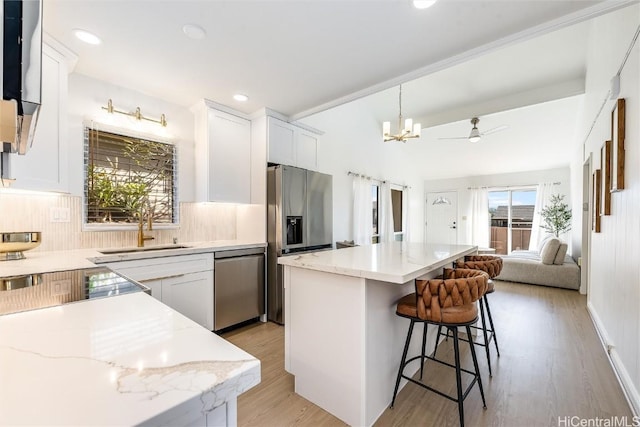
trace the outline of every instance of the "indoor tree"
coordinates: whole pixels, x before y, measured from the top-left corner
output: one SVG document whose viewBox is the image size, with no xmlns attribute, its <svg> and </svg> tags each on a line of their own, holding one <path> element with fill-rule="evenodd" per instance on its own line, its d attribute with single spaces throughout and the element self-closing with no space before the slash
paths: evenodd
<svg viewBox="0 0 640 427">
<path fill-rule="evenodd" d="M 543 220 L 542 228 L 558 237 L 562 234 L 569 231 L 571 228 L 572 213 L 568 205 L 563 202 L 564 198 L 564 195 L 555 194 L 550 197 L 550 201 L 548 205 L 544 207 L 540 213 Z"/>
</svg>

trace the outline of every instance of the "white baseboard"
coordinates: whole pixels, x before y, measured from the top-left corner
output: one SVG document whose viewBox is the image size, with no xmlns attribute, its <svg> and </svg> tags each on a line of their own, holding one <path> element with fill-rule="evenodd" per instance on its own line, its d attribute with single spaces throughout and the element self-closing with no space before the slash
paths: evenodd
<svg viewBox="0 0 640 427">
<path fill-rule="evenodd" d="M 634 416 L 640 415 L 640 394 L 634 384 L 628 372 L 618 354 L 614 344 L 610 339 L 603 324 L 591 302 L 587 302 L 587 308 L 604 349 L 608 356 L 608 358 L 616 376 Z"/>
</svg>

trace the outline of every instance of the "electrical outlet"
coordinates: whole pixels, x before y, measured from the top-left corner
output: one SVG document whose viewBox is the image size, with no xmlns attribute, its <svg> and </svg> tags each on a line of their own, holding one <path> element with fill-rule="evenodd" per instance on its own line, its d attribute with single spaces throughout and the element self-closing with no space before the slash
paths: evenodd
<svg viewBox="0 0 640 427">
<path fill-rule="evenodd" d="M 50 207 L 50 222 L 61 223 L 66 223 L 70 222 L 70 209 L 63 207 Z"/>
<path fill-rule="evenodd" d="M 71 284 L 70 280 L 66 279 L 68 280 L 62 280 L 56 281 L 51 283 L 52 287 L 52 295 L 55 296 L 62 295 L 66 295 L 70 293 L 71 291 Z"/>
</svg>

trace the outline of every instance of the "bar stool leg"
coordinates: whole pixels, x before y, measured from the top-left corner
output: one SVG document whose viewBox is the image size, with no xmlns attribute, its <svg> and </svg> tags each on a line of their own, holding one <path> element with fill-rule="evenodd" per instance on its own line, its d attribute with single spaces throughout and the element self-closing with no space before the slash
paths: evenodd
<svg viewBox="0 0 640 427">
<path fill-rule="evenodd" d="M 395 386 L 392 400 L 390 408 L 393 408 L 397 394 L 404 367 L 409 346 L 412 335 L 413 330 L 415 321 L 412 319 L 409 327 L 407 336 L 399 369 Z"/>
<path fill-rule="evenodd" d="M 500 354 L 498 346 L 495 327 L 494 327 L 490 310 L 487 296 L 486 293 L 483 297 L 484 301 L 484 303 L 486 306 L 488 316 L 490 327 L 492 331 L 493 338 L 497 353 L 497 356 L 500 357 Z"/>
<path fill-rule="evenodd" d="M 423 322 L 423 333 L 422 342 L 421 355 L 420 376 L 420 380 L 422 380 L 425 360 L 426 345 L 427 333 L 428 324 L 425 322 Z"/>
<path fill-rule="evenodd" d="M 448 329 L 452 330 L 454 348 L 455 362 L 456 377 L 457 387 L 457 399 L 459 415 L 460 425 L 462 427 L 464 427 L 464 419 L 463 396 L 461 376 L 460 357 L 459 351 L 458 332 L 458 328 L 454 326 L 449 326 Z M 473 346 L 473 343 L 470 345 Z"/>
<path fill-rule="evenodd" d="M 475 351 L 475 347 L 473 343 L 469 339 L 470 348 L 471 352 L 478 384 L 482 399 L 483 403 L 483 408 L 486 409 L 486 403 L 482 384 L 477 358 Z M 466 325 L 467 334 L 471 333 L 470 325 Z"/>
<path fill-rule="evenodd" d="M 481 298 L 478 303 L 480 307 L 481 316 L 480 314 L 481 321 L 484 340 L 484 344 L 487 360 L 489 375 L 492 378 L 492 373 L 490 357 L 490 347 L 488 339 L 488 335 L 486 325 L 485 317 L 484 306 Z M 469 340 L 472 340 L 471 336 L 469 336 Z"/>
<path fill-rule="evenodd" d="M 437 351 L 440 337 L 441 335 L 442 325 L 439 325 L 438 328 L 437 336 L 434 351 L 433 356 L 435 359 Z M 448 334 L 447 332 L 447 336 L 448 338 Z"/>
</svg>

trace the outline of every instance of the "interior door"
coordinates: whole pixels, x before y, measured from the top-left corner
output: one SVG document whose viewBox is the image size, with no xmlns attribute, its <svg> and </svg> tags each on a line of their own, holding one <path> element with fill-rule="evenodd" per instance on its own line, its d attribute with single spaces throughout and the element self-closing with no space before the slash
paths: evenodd
<svg viewBox="0 0 640 427">
<path fill-rule="evenodd" d="M 457 220 L 457 192 L 439 192 L 427 193 L 426 202 L 426 213 L 425 242 L 433 244 L 437 243 L 452 244 L 457 244 L 457 231 L 458 227 Z"/>
</svg>

